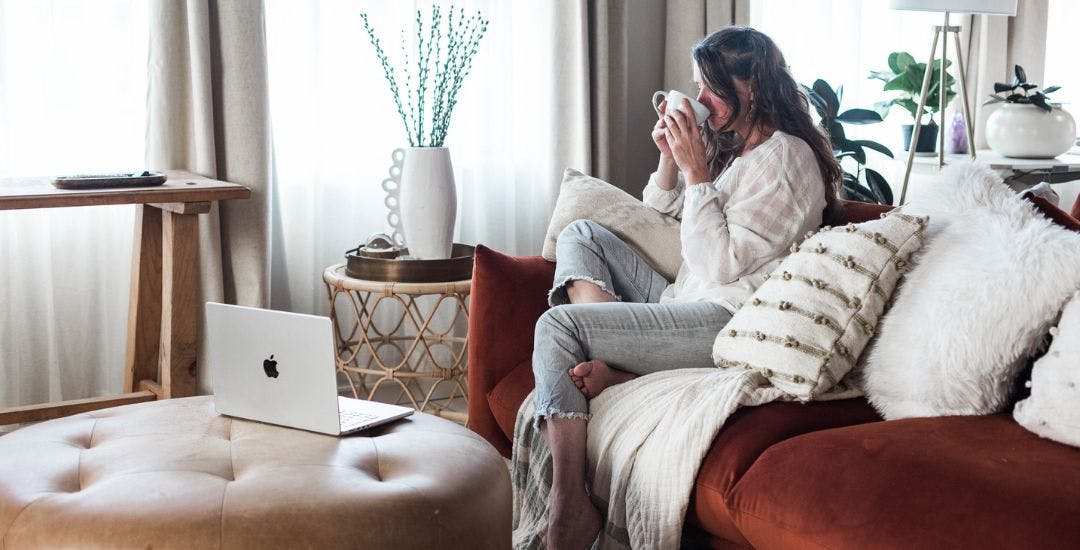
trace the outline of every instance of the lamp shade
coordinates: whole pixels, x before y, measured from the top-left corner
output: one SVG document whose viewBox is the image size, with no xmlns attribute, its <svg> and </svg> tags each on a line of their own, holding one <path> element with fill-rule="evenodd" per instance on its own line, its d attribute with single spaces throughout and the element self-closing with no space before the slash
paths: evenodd
<svg viewBox="0 0 1080 550">
<path fill-rule="evenodd" d="M 1015 16 L 1017 9 L 1017 0 L 890 0 L 889 7 L 893 9 L 902 10 L 925 11 L 984 14 Z"/>
</svg>

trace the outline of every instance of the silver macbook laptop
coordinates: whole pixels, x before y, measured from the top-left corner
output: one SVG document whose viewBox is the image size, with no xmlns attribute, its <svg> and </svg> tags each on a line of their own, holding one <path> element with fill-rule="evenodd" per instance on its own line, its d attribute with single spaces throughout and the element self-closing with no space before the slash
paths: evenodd
<svg viewBox="0 0 1080 550">
<path fill-rule="evenodd" d="M 217 413 L 332 435 L 344 435 L 396 420 L 414 413 L 411 408 L 338 396 L 331 319 L 324 317 L 212 303 L 206 304 L 208 358 Z"/>
</svg>

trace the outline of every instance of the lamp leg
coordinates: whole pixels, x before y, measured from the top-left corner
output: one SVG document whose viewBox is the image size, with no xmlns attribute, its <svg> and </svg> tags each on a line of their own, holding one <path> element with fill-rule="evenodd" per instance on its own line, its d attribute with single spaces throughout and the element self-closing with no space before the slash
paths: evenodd
<svg viewBox="0 0 1080 550">
<path fill-rule="evenodd" d="M 962 101 L 964 111 L 965 129 L 967 134 L 968 142 L 969 156 L 973 161 L 976 157 L 975 145 L 973 138 L 973 126 L 974 122 L 971 117 L 966 81 L 965 69 L 961 49 L 961 45 L 959 33 L 954 33 L 953 37 L 957 53 L 956 59 L 957 59 Z"/>
<path fill-rule="evenodd" d="M 938 168 L 941 169 L 944 165 L 944 141 L 946 124 L 945 123 L 945 108 L 947 100 L 947 73 L 946 73 L 948 37 L 949 29 L 949 13 L 947 10 L 944 15 L 944 22 L 943 31 L 945 35 L 942 40 L 942 53 L 938 87 L 939 99 L 938 116 L 939 120 L 938 139 Z"/>
<path fill-rule="evenodd" d="M 905 172 L 899 205 L 903 205 L 906 197 L 906 193 L 909 181 L 921 127 L 920 122 L 925 109 L 928 89 L 932 72 L 932 66 L 939 38 L 942 31 L 940 28 L 935 27 L 935 32 L 926 69 L 924 74 L 918 107 L 915 117 L 911 140 L 909 145 L 909 149 Z"/>
</svg>

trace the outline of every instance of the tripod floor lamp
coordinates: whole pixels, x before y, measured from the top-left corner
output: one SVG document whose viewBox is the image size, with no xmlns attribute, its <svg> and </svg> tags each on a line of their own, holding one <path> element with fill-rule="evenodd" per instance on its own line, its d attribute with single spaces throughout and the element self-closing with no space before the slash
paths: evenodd
<svg viewBox="0 0 1080 550">
<path fill-rule="evenodd" d="M 920 121 L 925 111 L 934 62 L 938 53 L 938 44 L 940 39 L 940 85 L 944 86 L 947 80 L 946 71 L 948 42 L 951 34 L 955 48 L 964 119 L 970 157 L 975 159 L 974 134 L 964 64 L 960 39 L 961 26 L 949 26 L 950 13 L 961 13 L 1015 16 L 1017 7 L 1017 0 L 890 0 L 890 8 L 900 10 L 944 12 L 944 24 L 933 26 L 934 34 L 929 57 L 927 61 L 906 163 L 904 179 L 899 204 L 904 204 L 920 131 Z M 938 147 L 938 168 L 942 167 L 944 163 L 945 105 L 947 94 L 942 91 L 938 94 L 941 102 L 937 111 L 939 116 Z"/>
</svg>

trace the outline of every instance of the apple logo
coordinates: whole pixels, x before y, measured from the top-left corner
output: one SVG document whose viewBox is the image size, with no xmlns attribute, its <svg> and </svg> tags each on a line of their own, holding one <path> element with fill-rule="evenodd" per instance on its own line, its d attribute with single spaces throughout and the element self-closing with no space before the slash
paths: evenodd
<svg viewBox="0 0 1080 550">
<path fill-rule="evenodd" d="M 263 368 L 265 373 L 267 377 L 276 378 L 280 375 L 277 369 L 277 361 L 273 359 L 273 353 L 269 358 L 264 360 L 263 364 Z"/>
</svg>

